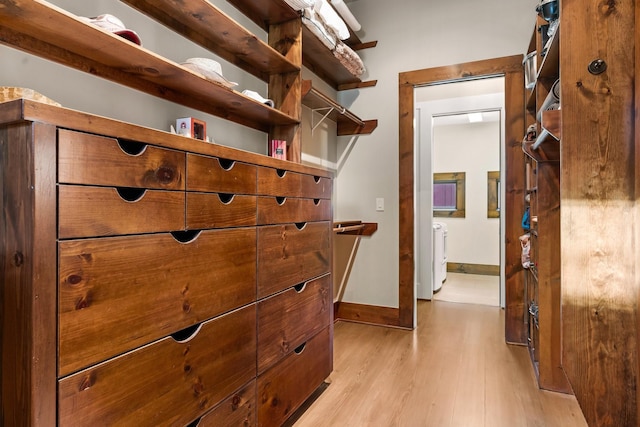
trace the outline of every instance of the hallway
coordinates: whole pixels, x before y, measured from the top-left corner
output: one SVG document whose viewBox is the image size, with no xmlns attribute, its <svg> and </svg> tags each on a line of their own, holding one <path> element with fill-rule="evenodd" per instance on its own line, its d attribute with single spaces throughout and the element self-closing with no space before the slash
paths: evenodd
<svg viewBox="0 0 640 427">
<path fill-rule="evenodd" d="M 341 426 L 348 427 L 430 426 L 435 427 L 508 427 L 528 426 L 551 427 L 585 427 L 586 423 L 573 396 L 538 390 L 527 350 L 524 346 L 505 345 L 504 340 L 504 311 L 495 307 L 434 301 L 418 301 L 418 329 L 409 331 L 339 321 L 335 326 L 334 371 L 329 385 L 293 425 L 299 427 Z"/>
</svg>

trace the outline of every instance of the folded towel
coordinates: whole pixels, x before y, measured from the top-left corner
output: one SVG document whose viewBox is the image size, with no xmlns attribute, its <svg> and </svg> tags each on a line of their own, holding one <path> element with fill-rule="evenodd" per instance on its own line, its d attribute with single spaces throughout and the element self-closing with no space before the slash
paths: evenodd
<svg viewBox="0 0 640 427">
<path fill-rule="evenodd" d="M 335 48 L 337 40 L 336 36 L 326 28 L 323 22 L 317 18 L 317 16 L 312 8 L 307 8 L 303 10 L 302 20 L 303 24 L 329 49 L 332 50 Z"/>
<path fill-rule="evenodd" d="M 297 11 L 303 10 L 304 9 L 308 7 L 312 7 L 314 5 L 315 1 L 316 0 L 285 0 L 286 3 L 293 9 Z"/>
<path fill-rule="evenodd" d="M 341 62 L 350 73 L 359 78 L 366 70 L 363 62 L 357 53 L 352 49 L 344 43 L 339 40 L 333 52 L 335 57 Z"/>
<path fill-rule="evenodd" d="M 350 36 L 349 29 L 344 21 L 330 4 L 325 0 L 316 0 L 313 8 L 315 12 L 328 28 L 332 30 L 340 40 L 347 40 Z"/>
</svg>

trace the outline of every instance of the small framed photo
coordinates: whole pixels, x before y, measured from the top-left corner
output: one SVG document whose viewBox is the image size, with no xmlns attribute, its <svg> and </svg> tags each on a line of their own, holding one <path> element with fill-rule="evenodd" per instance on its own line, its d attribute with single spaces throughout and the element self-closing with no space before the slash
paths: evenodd
<svg viewBox="0 0 640 427">
<path fill-rule="evenodd" d="M 205 141 L 207 134 L 206 129 L 206 122 L 196 119 L 192 117 L 187 117 L 185 118 L 180 118 L 176 120 L 176 130 L 178 134 L 189 137 Z"/>
</svg>

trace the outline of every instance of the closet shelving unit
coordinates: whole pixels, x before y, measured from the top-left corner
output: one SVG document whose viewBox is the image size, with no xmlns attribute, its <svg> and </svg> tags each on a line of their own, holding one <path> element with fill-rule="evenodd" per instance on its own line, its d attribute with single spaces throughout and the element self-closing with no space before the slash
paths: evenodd
<svg viewBox="0 0 640 427">
<path fill-rule="evenodd" d="M 535 123 L 539 137 L 536 141 L 524 142 L 522 147 L 525 157 L 525 190 L 524 208 L 530 210 L 530 252 L 531 266 L 525 270 L 525 302 L 527 310 L 525 320 L 527 326 L 529 351 L 540 388 L 570 394 L 571 390 L 561 365 L 561 275 L 560 242 L 560 164 L 561 110 L 545 111 L 538 113 L 554 82 L 560 77 L 559 58 L 559 43 L 560 33 L 558 27 L 544 58 L 540 54 L 543 48 L 541 34 L 538 28 L 548 23 L 539 16 L 527 53 L 537 51 L 538 70 L 534 87 L 526 98 L 524 111 L 527 125 Z"/>
<path fill-rule="evenodd" d="M 313 65 L 316 61 L 327 67 L 327 73 L 317 73 L 324 79 L 331 79 L 334 86 L 365 87 L 372 83 L 363 83 L 348 72 L 324 45 L 322 50 L 316 49 L 315 43 L 322 44 L 313 34 L 306 34 L 298 14 L 281 0 L 267 2 L 252 0 L 235 0 L 231 3 L 269 32 L 269 43 L 265 43 L 206 0 L 163 1 L 139 0 L 122 0 L 126 3 L 229 62 L 269 83 L 269 96 L 276 104 L 276 108 L 272 108 L 224 86 L 206 79 L 173 61 L 82 21 L 76 16 L 43 0 L 15 0 L 0 16 L 0 42 L 52 61 L 107 79 L 144 92 L 269 134 L 269 139 L 283 139 L 289 142 L 289 160 L 300 163 L 301 147 L 301 132 L 302 80 L 300 76 L 303 59 L 317 72 Z M 366 133 L 357 121 L 352 128 L 355 134 Z M 302 48 L 291 40 L 300 39 L 302 33 Z"/>
<path fill-rule="evenodd" d="M 302 59 L 304 65 L 337 90 L 342 90 L 375 86 L 377 81 L 364 81 L 350 73 L 321 41 L 303 25 L 302 32 L 302 42 L 303 46 Z M 270 32 L 270 26 L 299 18 L 299 13 L 290 8 L 283 0 L 271 0 L 266 6 L 264 0 L 226 0 L 266 31 Z M 345 42 L 354 50 L 358 50 L 375 47 L 378 42 L 374 41 L 363 43 L 355 33 L 350 29 L 350 38 Z"/>
<path fill-rule="evenodd" d="M 172 61 L 114 35 L 85 23 L 69 12 L 43 1 L 18 0 L 0 16 L 0 40 L 4 43 L 41 57 L 127 86 L 261 131 L 268 132 L 272 126 L 296 125 L 300 122 L 298 118 L 255 101 L 220 84 L 208 80 Z M 271 58 L 278 68 L 299 69 L 296 65 L 287 62 L 265 43 L 255 43 L 255 47 L 260 56 Z M 193 0 L 185 2 L 185 6 L 195 4 L 206 5 L 207 1 Z M 266 64 L 261 69 L 268 69 Z M 232 24 L 227 18 L 226 23 Z"/>
</svg>

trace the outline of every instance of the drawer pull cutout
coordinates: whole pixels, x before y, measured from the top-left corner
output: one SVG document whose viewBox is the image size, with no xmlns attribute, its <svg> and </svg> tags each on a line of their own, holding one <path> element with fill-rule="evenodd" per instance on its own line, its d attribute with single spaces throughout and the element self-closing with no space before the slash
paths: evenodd
<svg viewBox="0 0 640 427">
<path fill-rule="evenodd" d="M 299 223 L 295 223 L 296 228 L 301 231 L 302 230 L 305 228 L 307 223 L 305 222 L 297 222 Z"/>
<path fill-rule="evenodd" d="M 133 141 L 126 140 L 122 140 L 118 139 L 118 144 L 121 150 L 125 153 L 132 156 L 137 156 L 141 154 L 146 150 L 147 144 L 142 143 Z"/>
<path fill-rule="evenodd" d="M 146 192 L 146 189 L 127 187 L 117 187 L 116 190 L 119 196 L 124 200 L 128 202 L 134 202 L 139 201 L 143 197 Z"/>
<path fill-rule="evenodd" d="M 195 337 L 198 333 L 202 326 L 202 322 L 188 327 L 181 330 L 170 335 L 173 340 L 179 343 L 185 343 L 189 341 Z"/>
<path fill-rule="evenodd" d="M 170 233 L 174 239 L 180 243 L 190 243 L 196 240 L 199 236 L 202 230 L 187 230 L 185 231 L 174 231 Z"/>
<path fill-rule="evenodd" d="M 284 175 L 285 177 L 287 171 L 282 169 L 277 169 L 276 172 L 278 176 L 278 177 L 283 178 L 284 178 Z"/>
<path fill-rule="evenodd" d="M 227 171 L 231 170 L 233 167 L 235 163 L 235 161 L 233 160 L 218 158 L 218 162 L 221 168 Z"/>
<path fill-rule="evenodd" d="M 315 206 L 318 206 L 320 203 L 320 199 L 314 199 L 313 201 Z"/>
<path fill-rule="evenodd" d="M 280 206 L 284 205 L 285 201 L 286 201 L 286 197 L 276 197 L 276 201 Z"/>
<path fill-rule="evenodd" d="M 302 353 L 304 350 L 306 346 L 306 342 L 302 344 L 301 345 L 294 349 L 294 353 L 298 355 Z"/>
<path fill-rule="evenodd" d="M 200 423 L 201 418 L 199 418 L 186 425 L 186 427 L 198 427 Z"/>
<path fill-rule="evenodd" d="M 218 193 L 218 196 L 221 202 L 226 205 L 230 204 L 233 200 L 234 199 L 234 195 L 233 194 L 223 193 Z"/>
<path fill-rule="evenodd" d="M 297 285 L 294 286 L 294 290 L 298 293 L 302 293 L 306 288 L 307 283 L 305 282 L 306 283 L 301 283 Z"/>
<path fill-rule="evenodd" d="M 316 184 L 320 182 L 321 178 L 320 176 L 314 176 L 313 178 Z"/>
</svg>

